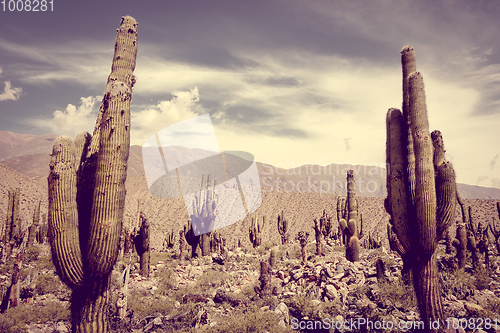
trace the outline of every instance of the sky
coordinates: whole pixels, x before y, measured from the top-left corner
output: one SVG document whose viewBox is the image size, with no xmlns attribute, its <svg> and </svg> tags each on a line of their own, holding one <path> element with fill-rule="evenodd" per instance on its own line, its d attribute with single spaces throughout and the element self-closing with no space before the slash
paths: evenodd
<svg viewBox="0 0 500 333">
<path fill-rule="evenodd" d="M 238 150 L 252 153 L 257 161 L 286 168 L 309 164 L 340 163 L 385 166 L 386 114 L 389 107 L 401 108 L 402 94 L 400 51 L 406 44 L 415 47 L 418 69 L 424 77 L 430 130 L 439 129 L 443 134 L 447 157 L 453 164 L 460 183 L 500 188 L 500 48 L 500 2 L 487 0 L 406 1 L 402 0 L 347 1 L 342 0 L 164 1 L 71 1 L 53 0 L 44 12 L 10 11 L 0 7 L 0 130 L 39 135 L 51 133 L 74 136 L 81 130 L 92 132 L 111 66 L 117 29 L 122 16 L 129 15 L 137 19 L 139 43 L 131 109 L 132 144 L 141 145 L 157 132 L 178 122 L 209 112 L 220 150 Z"/>
</svg>

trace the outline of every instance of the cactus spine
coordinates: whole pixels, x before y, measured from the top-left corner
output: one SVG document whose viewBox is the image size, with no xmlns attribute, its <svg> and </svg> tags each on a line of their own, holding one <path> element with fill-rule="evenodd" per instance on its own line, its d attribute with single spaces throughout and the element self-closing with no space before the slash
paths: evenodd
<svg viewBox="0 0 500 333">
<path fill-rule="evenodd" d="M 430 331 L 428 324 L 431 320 L 444 320 L 435 251 L 438 240 L 442 238 L 452 221 L 456 202 L 456 187 L 453 166 L 444 159 L 444 145 L 440 131 L 429 132 L 423 80 L 422 75 L 416 70 L 414 49 L 410 46 L 405 46 L 402 51 L 403 83 L 403 113 L 396 109 L 389 109 L 387 116 L 387 160 L 388 164 L 387 185 L 388 194 L 386 208 L 391 216 L 391 222 L 398 239 L 405 250 L 411 257 L 414 284 L 418 301 L 421 318 L 425 324 L 425 331 Z"/>
<path fill-rule="evenodd" d="M 92 137 L 87 133 L 77 135 L 74 142 L 68 137 L 60 137 L 54 142 L 48 180 L 49 194 L 49 237 L 51 245 L 53 261 L 59 276 L 73 291 L 71 306 L 73 332 L 107 332 L 107 317 L 109 297 L 108 287 L 110 274 L 117 257 L 125 202 L 125 184 L 130 143 L 130 106 L 132 90 L 135 80 L 133 74 L 137 50 L 137 23 L 132 17 L 126 16 L 122 18 L 117 35 L 112 66 Z"/>
<path fill-rule="evenodd" d="M 282 209 L 281 214 L 278 214 L 278 231 L 281 237 L 281 244 L 283 245 L 287 243 L 287 241 L 288 235 L 287 235 L 289 228 L 289 224 L 287 219 L 285 219 L 284 212 Z"/>
<path fill-rule="evenodd" d="M 252 223 L 249 229 L 249 235 L 250 241 L 253 245 L 254 249 L 255 248 L 261 245 L 262 241 L 262 237 L 263 231 L 265 227 L 265 216 L 263 216 L 262 220 L 262 224 L 260 224 L 258 220 L 259 220 L 257 213 L 252 219 Z"/>
</svg>

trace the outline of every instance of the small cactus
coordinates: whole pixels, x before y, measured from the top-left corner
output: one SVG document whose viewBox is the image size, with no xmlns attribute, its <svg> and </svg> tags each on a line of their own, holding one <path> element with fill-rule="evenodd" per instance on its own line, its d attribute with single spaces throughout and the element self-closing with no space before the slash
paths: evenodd
<svg viewBox="0 0 500 333">
<path fill-rule="evenodd" d="M 309 235 L 309 233 L 301 231 L 299 232 L 298 233 L 296 239 L 297 240 L 299 241 L 301 247 L 302 261 L 305 264 L 307 261 L 307 257 L 306 248 Z"/>
<path fill-rule="evenodd" d="M 182 262 L 186 261 L 185 260 L 185 241 L 184 230 L 180 230 L 179 233 L 180 238 L 179 239 L 180 260 Z"/>
<path fill-rule="evenodd" d="M 269 263 L 272 268 L 275 268 L 276 266 L 277 255 L 278 251 L 278 248 L 279 247 L 275 246 L 270 249 L 270 254 Z"/>
<path fill-rule="evenodd" d="M 200 238 L 200 236 L 196 236 L 194 233 L 191 222 L 189 220 L 188 222 L 184 227 L 184 235 L 185 239 L 187 242 L 191 247 L 192 252 L 191 257 L 194 258 L 197 256 L 197 250 L 199 246 Z"/>
<path fill-rule="evenodd" d="M 262 217 L 262 224 L 259 223 L 259 219 L 257 213 L 256 215 L 252 217 L 252 221 L 251 225 L 249 229 L 249 238 L 254 248 L 255 248 L 261 245 L 262 241 L 262 237 L 265 226 L 266 225 L 265 216 Z"/>
<path fill-rule="evenodd" d="M 164 244 L 164 248 L 165 246 L 168 247 L 170 249 L 172 249 L 174 247 L 175 243 L 175 239 L 174 230 L 173 230 L 169 233 L 168 231 Z"/>
<path fill-rule="evenodd" d="M 314 226 L 316 242 L 316 252 L 318 256 L 322 256 L 322 242 L 326 219 L 325 216 L 325 211 L 323 211 L 323 216 L 318 220 L 319 219 L 314 219 Z"/>
<path fill-rule="evenodd" d="M 260 276 L 259 280 L 261 284 L 260 288 L 257 286 L 255 286 L 254 291 L 262 298 L 264 298 L 270 296 L 271 292 L 271 275 L 268 263 L 265 261 L 261 261 L 261 265 Z"/>
<path fill-rule="evenodd" d="M 149 226 L 149 222 L 144 213 L 142 211 L 140 214 L 141 225 L 140 223 L 140 228 L 134 240 L 136 250 L 140 258 L 140 265 L 141 275 L 145 277 L 149 277 L 150 267 L 150 241 Z"/>
<path fill-rule="evenodd" d="M 28 248 L 32 247 L 34 243 L 36 238 L 36 234 L 40 219 L 40 207 L 41 201 L 39 201 L 37 206 L 35 208 L 33 219 L 33 224 L 29 227 L 28 242 L 27 246 Z"/>
<path fill-rule="evenodd" d="M 282 245 L 287 243 L 287 241 L 288 235 L 287 235 L 289 228 L 289 224 L 287 219 L 285 219 L 284 211 L 282 209 L 281 214 L 278 214 L 278 231 L 281 237 L 281 243 Z"/>
<path fill-rule="evenodd" d="M 488 226 L 489 230 L 490 230 L 494 237 L 498 255 L 500 255 L 500 227 L 498 230 L 496 227 L 494 219 Z M 497 202 L 496 205 L 499 217 L 500 220 L 500 202 Z"/>
</svg>

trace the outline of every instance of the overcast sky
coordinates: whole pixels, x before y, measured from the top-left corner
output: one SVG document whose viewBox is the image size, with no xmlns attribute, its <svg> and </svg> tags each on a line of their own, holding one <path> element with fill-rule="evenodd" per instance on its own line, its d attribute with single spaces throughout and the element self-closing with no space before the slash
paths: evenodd
<svg viewBox="0 0 500 333">
<path fill-rule="evenodd" d="M 111 64 L 116 33 L 122 15 L 131 15 L 138 21 L 139 46 L 132 103 L 132 144 L 142 145 L 151 135 L 165 127 L 200 114 L 210 113 L 221 150 L 242 150 L 252 153 L 258 161 L 289 168 L 308 163 L 315 164 L 346 163 L 385 166 L 385 115 L 388 108 L 402 106 L 400 51 L 404 45 L 412 45 L 416 50 L 418 70 L 422 72 L 425 82 L 430 128 L 442 130 L 448 159 L 454 163 L 458 182 L 500 188 L 500 131 L 500 2 L 487 0 L 415 1 L 268 0 L 264 1 L 73 1 L 53 0 L 53 12 L 0 12 L 0 129 L 19 133 L 40 134 L 53 133 L 73 136 L 82 129 L 92 132 Z"/>
</svg>

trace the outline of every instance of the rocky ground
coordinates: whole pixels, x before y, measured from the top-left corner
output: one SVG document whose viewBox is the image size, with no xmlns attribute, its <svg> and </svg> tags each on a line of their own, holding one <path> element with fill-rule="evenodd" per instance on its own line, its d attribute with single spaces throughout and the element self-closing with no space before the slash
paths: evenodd
<svg viewBox="0 0 500 333">
<path fill-rule="evenodd" d="M 346 321 L 355 325 L 351 331 L 368 332 L 410 332 L 419 321 L 417 305 L 412 287 L 403 285 L 401 275 L 402 261 L 399 256 L 383 247 L 370 250 L 362 249 L 360 262 L 351 263 L 345 259 L 345 249 L 332 239 L 324 247 L 325 256 L 315 256 L 315 245 L 309 237 L 307 264 L 302 264 L 300 244 L 294 243 L 277 246 L 276 264 L 272 267 L 271 296 L 262 299 L 253 288 L 259 287 L 260 261 L 269 261 L 271 244 L 264 244 L 255 249 L 233 248 L 228 249 L 226 263 L 221 265 L 215 262 L 219 254 L 179 262 L 177 245 L 166 252 L 152 252 L 149 278 L 140 276 L 136 255 L 126 256 L 116 265 L 112 275 L 112 291 L 110 311 L 112 332 L 248 332 L 291 332 L 302 326 L 304 332 L 342 332 L 341 328 L 319 330 L 318 321 L 323 321 L 323 328 Z M 495 325 L 500 318 L 500 263 L 494 255 L 492 269 L 474 271 L 469 263 L 462 272 L 451 269 L 455 255 L 444 254 L 444 246 L 440 245 L 438 258 L 442 287 L 442 298 L 445 315 L 451 325 L 461 323 L 466 332 L 500 332 L 500 325 Z M 51 265 L 48 245 L 41 245 L 27 253 L 21 272 L 22 286 L 36 280 L 32 302 L 9 310 L 0 316 L 0 332 L 70 332 L 68 307 L 71 292 L 60 282 Z M 128 285 L 127 315 L 121 322 L 116 316 L 120 277 L 129 262 L 132 268 Z M 9 263 L 1 268 L 0 282 L 4 291 L 10 280 Z M 378 278 L 375 263 L 379 257 L 385 263 L 386 273 Z M 317 329 L 306 329 L 315 325 Z"/>
</svg>

